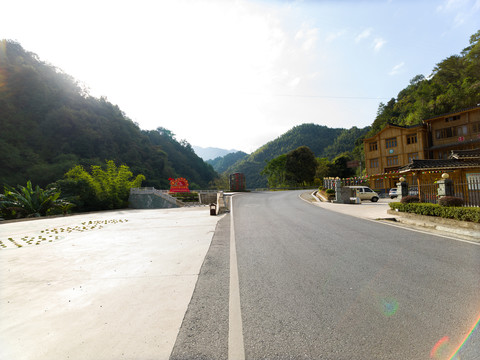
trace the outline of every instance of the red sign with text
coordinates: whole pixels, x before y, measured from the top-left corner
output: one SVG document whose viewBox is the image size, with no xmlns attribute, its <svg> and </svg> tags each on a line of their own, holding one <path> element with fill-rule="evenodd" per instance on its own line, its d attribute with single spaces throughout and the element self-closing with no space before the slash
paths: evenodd
<svg viewBox="0 0 480 360">
<path fill-rule="evenodd" d="M 178 193 L 179 192 L 190 192 L 188 186 L 189 186 L 188 181 L 184 178 L 180 178 L 172 179 L 174 178 L 169 178 L 170 184 L 170 192 Z"/>
</svg>

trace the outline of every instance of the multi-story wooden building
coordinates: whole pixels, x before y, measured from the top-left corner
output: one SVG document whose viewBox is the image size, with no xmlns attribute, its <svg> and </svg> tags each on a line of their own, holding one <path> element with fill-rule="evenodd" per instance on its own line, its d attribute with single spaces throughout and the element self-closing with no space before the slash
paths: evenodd
<svg viewBox="0 0 480 360">
<path fill-rule="evenodd" d="M 364 140 L 365 160 L 366 173 L 369 178 L 371 187 L 379 191 L 386 191 L 390 188 L 394 187 L 400 176 L 398 169 L 411 163 L 416 159 L 448 159 L 452 151 L 473 149 L 480 148 L 480 106 L 474 107 L 424 120 L 422 124 L 409 127 L 389 124 L 374 136 Z M 417 183 L 416 174 L 412 172 L 410 181 Z"/>
<path fill-rule="evenodd" d="M 413 159 L 425 159 L 425 151 L 428 147 L 427 140 L 427 129 L 425 125 L 407 126 L 401 126 L 393 124 L 388 124 L 382 130 L 372 137 L 364 139 L 365 161 L 366 172 L 370 179 L 370 186 L 377 190 L 385 190 L 395 186 L 398 181 L 397 169 L 409 163 Z"/>
<path fill-rule="evenodd" d="M 476 107 L 471 109 L 456 112 L 424 120 L 429 134 L 430 139 L 429 154 L 428 158 L 433 159 L 447 159 L 450 155 L 452 150 L 465 150 L 474 149 L 480 147 L 480 107 Z"/>
</svg>

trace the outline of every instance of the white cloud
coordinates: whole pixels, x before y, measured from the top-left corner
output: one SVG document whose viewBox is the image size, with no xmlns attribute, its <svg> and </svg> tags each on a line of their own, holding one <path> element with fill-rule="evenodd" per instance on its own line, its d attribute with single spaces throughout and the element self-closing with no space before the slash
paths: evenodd
<svg viewBox="0 0 480 360">
<path fill-rule="evenodd" d="M 403 67 L 404 67 L 405 63 L 403 62 L 400 63 L 394 66 L 390 72 L 388 74 L 392 76 L 398 74 Z"/>
<path fill-rule="evenodd" d="M 373 44 L 374 51 L 377 52 L 385 45 L 386 42 L 387 41 L 382 38 L 379 37 L 374 39 Z"/>
<path fill-rule="evenodd" d="M 338 38 L 342 36 L 346 33 L 346 30 L 341 30 L 337 32 L 333 32 L 329 33 L 325 39 L 325 41 L 329 43 L 332 42 Z"/>
<path fill-rule="evenodd" d="M 302 44 L 302 49 L 306 51 L 309 51 L 314 48 L 314 46 L 317 40 L 318 30 L 317 28 L 307 28 L 304 26 L 302 26 L 302 29 L 297 32 L 295 36 L 295 40 L 300 41 Z"/>
<path fill-rule="evenodd" d="M 356 36 L 355 41 L 357 43 L 366 38 L 370 37 L 371 33 L 372 33 L 372 29 L 370 28 L 363 30 L 360 34 Z"/>
<path fill-rule="evenodd" d="M 293 88 L 297 87 L 301 80 L 301 78 L 297 76 L 298 77 L 296 77 L 292 80 L 290 81 L 289 86 L 289 87 Z"/>
<path fill-rule="evenodd" d="M 469 0 L 446 0 L 442 3 L 444 4 L 439 5 L 436 10 L 440 12 L 448 12 L 456 9 L 465 5 L 468 1 Z"/>
</svg>

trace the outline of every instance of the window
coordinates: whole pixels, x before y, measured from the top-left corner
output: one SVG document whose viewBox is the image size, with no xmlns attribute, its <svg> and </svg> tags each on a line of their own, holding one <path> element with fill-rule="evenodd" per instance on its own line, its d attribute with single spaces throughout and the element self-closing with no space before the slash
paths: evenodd
<svg viewBox="0 0 480 360">
<path fill-rule="evenodd" d="M 456 135 L 459 136 L 467 135 L 467 125 L 461 125 L 463 126 L 459 126 L 455 128 L 456 132 Z"/>
<path fill-rule="evenodd" d="M 387 165 L 390 166 L 394 165 L 398 165 L 398 156 L 394 155 L 396 156 L 388 156 L 387 159 Z"/>
<path fill-rule="evenodd" d="M 455 115 L 457 116 L 453 116 L 446 118 L 445 117 L 445 122 L 450 122 L 455 121 L 460 119 L 460 115 Z"/>
<path fill-rule="evenodd" d="M 480 122 L 476 122 L 472 123 L 472 132 L 475 133 L 480 133 Z"/>
<path fill-rule="evenodd" d="M 418 152 L 414 153 L 409 153 L 408 156 L 408 161 L 409 163 L 412 162 L 413 159 L 418 159 Z"/>
<path fill-rule="evenodd" d="M 378 149 L 377 144 L 377 142 L 371 142 L 373 143 L 369 143 L 369 150 L 372 151 L 376 151 Z"/>
<path fill-rule="evenodd" d="M 409 134 L 411 135 L 407 135 L 406 140 L 407 140 L 407 144 L 413 144 L 417 143 L 417 134 Z"/>
<path fill-rule="evenodd" d="M 397 142 L 396 138 L 388 138 L 390 139 L 386 139 L 386 148 L 396 147 L 397 146 Z"/>
<path fill-rule="evenodd" d="M 378 168 L 379 166 L 378 158 L 374 158 L 376 159 L 371 159 L 370 162 L 370 167 L 373 168 Z"/>
<path fill-rule="evenodd" d="M 436 129 L 435 136 L 436 134 L 436 139 L 442 139 L 452 137 L 457 135 L 455 135 L 456 133 L 455 128 L 451 127 L 447 128 L 445 128 L 437 130 Z"/>
</svg>

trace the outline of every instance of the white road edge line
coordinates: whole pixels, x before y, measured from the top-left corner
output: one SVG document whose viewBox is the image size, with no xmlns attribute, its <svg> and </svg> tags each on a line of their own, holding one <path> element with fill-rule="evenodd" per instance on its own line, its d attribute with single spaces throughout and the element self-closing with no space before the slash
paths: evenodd
<svg viewBox="0 0 480 360">
<path fill-rule="evenodd" d="M 242 321 L 241 312 L 240 299 L 239 282 L 236 249 L 234 228 L 233 209 L 233 196 L 230 202 L 230 273 L 229 296 L 229 325 L 228 348 L 228 360 L 244 360 L 245 358 Z"/>
<path fill-rule="evenodd" d="M 350 216 L 369 221 L 403 229 L 408 230 L 415 232 L 431 235 L 447 239 L 470 244 L 480 246 L 480 243 L 460 238 L 456 237 L 453 235 L 448 236 L 441 234 L 429 232 L 425 230 L 416 229 L 409 227 L 383 221 L 372 219 L 361 217 L 357 217 L 353 215 L 347 214 L 326 208 L 320 207 L 324 210 L 340 213 L 344 215 Z M 310 203 L 299 195 L 298 197 L 306 203 Z"/>
</svg>

